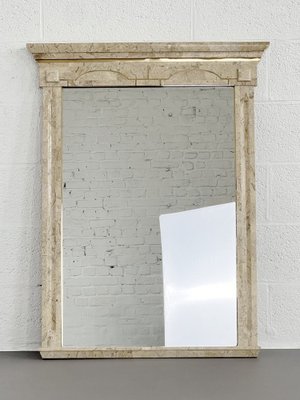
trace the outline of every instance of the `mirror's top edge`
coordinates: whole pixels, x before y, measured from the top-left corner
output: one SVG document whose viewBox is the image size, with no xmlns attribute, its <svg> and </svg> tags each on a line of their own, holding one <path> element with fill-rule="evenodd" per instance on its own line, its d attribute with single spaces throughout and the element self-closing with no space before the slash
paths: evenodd
<svg viewBox="0 0 300 400">
<path fill-rule="evenodd" d="M 85 59 L 89 60 L 97 58 L 123 59 L 150 58 L 249 58 L 260 58 L 263 52 L 268 46 L 270 42 L 171 42 L 165 43 L 161 42 L 119 43 L 28 43 L 27 47 L 37 61 L 42 60 L 68 60 Z"/>
</svg>

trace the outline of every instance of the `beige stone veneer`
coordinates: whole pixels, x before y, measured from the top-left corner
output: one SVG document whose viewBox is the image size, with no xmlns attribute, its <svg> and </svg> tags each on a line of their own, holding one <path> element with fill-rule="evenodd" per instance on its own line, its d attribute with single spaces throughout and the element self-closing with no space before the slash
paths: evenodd
<svg viewBox="0 0 300 400">
<path fill-rule="evenodd" d="M 138 358 L 203 357 L 256 357 L 259 351 L 257 343 L 256 300 L 255 231 L 255 205 L 253 88 L 257 83 L 256 69 L 261 56 L 268 45 L 266 42 L 224 43 L 194 43 L 139 43 L 27 44 L 28 49 L 39 63 L 40 85 L 43 89 L 43 221 L 42 248 L 43 272 L 42 337 L 41 354 L 43 358 Z M 237 194 L 237 273 L 238 344 L 236 347 L 214 348 L 112 348 L 67 349 L 62 347 L 61 256 L 62 165 L 61 127 L 62 101 L 62 87 L 82 87 L 163 86 L 186 85 L 233 86 L 235 93 L 236 172 Z"/>
</svg>

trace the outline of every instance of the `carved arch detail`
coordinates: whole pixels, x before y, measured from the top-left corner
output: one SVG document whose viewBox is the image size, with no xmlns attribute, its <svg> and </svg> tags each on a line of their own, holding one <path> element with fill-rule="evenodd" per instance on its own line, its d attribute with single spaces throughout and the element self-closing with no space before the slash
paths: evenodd
<svg viewBox="0 0 300 400">
<path fill-rule="evenodd" d="M 95 70 L 89 71 L 81 73 L 74 81 L 77 87 L 81 85 L 85 86 L 89 86 L 89 85 L 93 86 L 97 85 L 110 86 L 115 86 L 122 85 L 126 84 L 131 85 L 133 84 L 134 80 L 130 79 L 122 73 L 117 71 L 104 69 L 103 70 L 97 69 Z"/>
<path fill-rule="evenodd" d="M 191 84 L 220 83 L 228 83 L 228 79 L 223 79 L 221 76 L 214 72 L 206 69 L 190 68 L 192 69 L 186 69 L 178 71 L 170 75 L 168 79 L 163 80 L 163 83 L 172 84 L 178 84 L 180 81 L 181 85 L 185 83 L 191 85 Z"/>
</svg>

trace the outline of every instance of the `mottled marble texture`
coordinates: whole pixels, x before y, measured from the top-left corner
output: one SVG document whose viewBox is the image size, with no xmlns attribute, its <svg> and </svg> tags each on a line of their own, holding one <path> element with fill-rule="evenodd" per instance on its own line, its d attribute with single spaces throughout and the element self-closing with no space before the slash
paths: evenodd
<svg viewBox="0 0 300 400">
<path fill-rule="evenodd" d="M 260 58 L 263 52 L 268 45 L 268 42 L 189 42 L 162 43 L 158 42 L 146 43 L 130 43 L 30 43 L 27 46 L 37 60 L 77 59 L 130 58 L 166 58 L 256 58 Z"/>
<path fill-rule="evenodd" d="M 262 53 L 269 43 L 263 42 L 248 43 L 134 43 L 96 44 L 29 44 L 28 48 L 33 54 L 40 66 L 40 84 L 44 91 L 43 201 L 43 309 L 42 316 L 43 334 L 41 355 L 46 358 L 71 358 L 104 357 L 115 358 L 138 357 L 228 357 L 257 356 L 256 289 L 255 244 L 255 193 L 254 164 L 253 88 L 256 84 L 256 68 Z M 238 247 L 237 251 L 238 279 L 238 346 L 234 348 L 218 349 L 169 349 L 165 348 L 141 349 L 77 349 L 66 351 L 62 348 L 61 331 L 61 225 L 61 114 L 62 110 L 61 95 L 61 87 L 108 86 L 147 86 L 148 82 L 152 86 L 183 85 L 235 86 L 236 167 L 237 173 L 237 233 Z"/>
</svg>

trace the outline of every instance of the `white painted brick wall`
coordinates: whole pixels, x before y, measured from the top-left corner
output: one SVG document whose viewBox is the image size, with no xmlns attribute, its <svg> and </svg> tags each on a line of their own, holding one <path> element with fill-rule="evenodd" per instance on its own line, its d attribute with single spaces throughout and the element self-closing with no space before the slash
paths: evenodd
<svg viewBox="0 0 300 400">
<path fill-rule="evenodd" d="M 209 41 L 270 40 L 271 44 L 259 66 L 259 86 L 256 90 L 256 134 L 258 239 L 259 323 L 259 342 L 262 347 L 288 348 L 300 347 L 300 299 L 299 248 L 300 236 L 298 188 L 300 169 L 300 87 L 299 70 L 300 26 L 299 22 L 300 4 L 299 0 L 211 0 L 207 1 L 181 0 L 100 1 L 96 0 L 0 0 L 0 82 L 1 88 L 0 111 L 0 174 L 1 178 L 0 209 L 0 350 L 38 349 L 40 341 L 40 154 L 39 113 L 40 95 L 38 88 L 37 67 L 25 48 L 26 41 L 49 41 Z M 276 196 L 286 192 L 286 197 Z"/>
<path fill-rule="evenodd" d="M 232 88 L 178 88 L 68 89 L 64 91 L 64 149 L 63 153 L 64 205 L 63 221 L 64 241 L 64 344 L 72 346 L 122 345 L 159 346 L 164 344 L 163 295 L 159 215 L 235 201 L 234 140 L 234 101 Z"/>
</svg>

